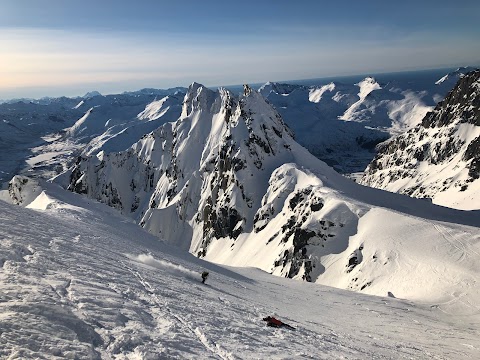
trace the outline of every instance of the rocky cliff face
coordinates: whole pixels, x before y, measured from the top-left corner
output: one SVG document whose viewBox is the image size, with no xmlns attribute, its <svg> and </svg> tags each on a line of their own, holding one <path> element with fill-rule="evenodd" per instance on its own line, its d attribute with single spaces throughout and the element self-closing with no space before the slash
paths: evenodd
<svg viewBox="0 0 480 360">
<path fill-rule="evenodd" d="M 414 197 L 430 197 L 437 203 L 462 209 L 478 208 L 472 201 L 479 192 L 480 161 L 480 69 L 467 74 L 460 79 L 454 89 L 430 112 L 423 119 L 421 124 L 401 135 L 381 145 L 378 154 L 367 168 L 361 182 L 366 185 L 407 194 Z"/>
<path fill-rule="evenodd" d="M 326 242 L 332 242 L 338 238 L 345 242 L 358 218 L 345 204 L 339 204 L 323 188 L 322 180 L 299 167 L 314 163 L 333 178 L 339 176 L 297 144 L 280 116 L 265 100 L 262 95 L 245 85 L 243 96 L 236 97 L 227 90 L 212 91 L 194 82 L 190 87 L 184 99 L 182 113 L 178 121 L 169 123 L 146 135 L 126 151 L 81 156 L 74 167 L 64 175 L 70 190 L 87 195 L 114 207 L 134 219 L 143 227 L 162 238 L 210 260 L 228 263 L 250 262 L 279 275 L 314 280 L 324 271 L 319 259 Z"/>
</svg>

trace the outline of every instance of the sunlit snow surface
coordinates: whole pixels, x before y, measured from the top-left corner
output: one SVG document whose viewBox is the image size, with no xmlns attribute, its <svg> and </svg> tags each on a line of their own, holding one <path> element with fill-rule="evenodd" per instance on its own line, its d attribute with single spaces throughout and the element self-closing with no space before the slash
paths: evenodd
<svg viewBox="0 0 480 360">
<path fill-rule="evenodd" d="M 441 304 L 415 303 L 393 298 L 374 297 L 318 285 L 275 277 L 255 269 L 237 269 L 218 266 L 202 261 L 187 253 L 168 246 L 119 215 L 115 210 L 70 193 L 51 187 L 29 206 L 38 210 L 27 209 L 0 202 L 0 307 L 0 358 L 43 358 L 192 359 L 206 358 L 229 359 L 288 359 L 297 358 L 330 359 L 344 358 L 349 359 L 477 359 L 480 352 L 480 316 L 477 303 L 470 304 L 470 315 L 443 312 Z M 266 327 L 261 318 L 271 314 L 296 327 L 296 331 Z M 206 268 L 210 273 L 206 286 L 201 284 L 200 272 Z"/>
</svg>

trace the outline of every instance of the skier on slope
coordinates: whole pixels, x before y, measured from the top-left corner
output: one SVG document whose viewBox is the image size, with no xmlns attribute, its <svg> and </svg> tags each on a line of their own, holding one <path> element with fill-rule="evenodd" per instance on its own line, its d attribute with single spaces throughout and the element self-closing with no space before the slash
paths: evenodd
<svg viewBox="0 0 480 360">
<path fill-rule="evenodd" d="M 202 279 L 202 280 L 203 285 L 208 277 L 209 273 L 208 271 L 207 271 L 203 271 L 201 275 Z"/>
</svg>

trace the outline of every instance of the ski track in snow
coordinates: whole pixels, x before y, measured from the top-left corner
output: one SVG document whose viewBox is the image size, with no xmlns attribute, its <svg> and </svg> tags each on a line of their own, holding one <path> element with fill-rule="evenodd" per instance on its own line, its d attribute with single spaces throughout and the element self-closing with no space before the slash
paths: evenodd
<svg viewBox="0 0 480 360">
<path fill-rule="evenodd" d="M 166 301 L 160 300 L 151 284 L 146 281 L 139 272 L 133 270 L 124 264 L 124 265 L 139 281 L 147 293 L 151 295 L 155 302 L 161 309 L 165 309 L 165 312 L 170 316 L 176 320 L 188 330 L 196 336 L 201 344 L 209 351 L 216 355 L 222 359 L 227 360 L 234 359 L 231 355 L 226 352 L 218 345 L 209 340 L 201 331 L 198 327 L 193 329 L 183 317 L 177 314 L 171 312 L 169 305 Z"/>
<path fill-rule="evenodd" d="M 467 256 L 466 246 L 448 231 L 448 229 L 437 224 L 433 224 L 434 227 L 439 233 L 446 241 L 447 243 L 456 249 L 457 249 L 460 254 L 458 261 L 460 262 L 464 261 L 464 260 Z"/>
<path fill-rule="evenodd" d="M 275 277 L 256 269 L 230 269 L 205 262 L 175 248 L 169 247 L 120 216 L 114 210 L 69 193 L 71 204 L 58 204 L 45 211 L 35 211 L 0 203 L 0 266 L 0 358 L 75 358 L 136 359 L 140 358 L 191 359 L 207 358 L 230 359 L 287 359 L 300 358 L 323 359 L 341 358 L 356 359 L 477 359 L 480 350 L 478 314 L 467 318 L 453 316 L 434 306 L 417 304 L 397 299 L 374 297 L 317 285 Z M 208 269 L 210 275 L 206 286 L 190 278 L 186 274 L 148 265 L 124 254 L 148 254 L 161 262 L 179 266 L 200 274 L 201 269 Z M 295 327 L 296 331 L 266 327 L 261 319 L 268 315 L 274 315 Z M 81 208 L 88 202 L 92 203 L 88 209 Z"/>
</svg>

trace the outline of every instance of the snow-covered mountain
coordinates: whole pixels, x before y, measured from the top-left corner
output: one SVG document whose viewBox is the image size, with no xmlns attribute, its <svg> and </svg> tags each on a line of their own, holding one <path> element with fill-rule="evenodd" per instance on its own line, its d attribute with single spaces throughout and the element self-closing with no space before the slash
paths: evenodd
<svg viewBox="0 0 480 360">
<path fill-rule="evenodd" d="M 375 145 L 418 124 L 428 111 L 432 110 L 438 99 L 442 99 L 454 85 L 447 82 L 437 84 L 433 82 L 417 86 L 406 81 L 391 80 L 380 84 L 374 77 L 367 77 L 357 83 L 353 84 L 333 82 L 323 85 L 309 86 L 275 83 L 269 82 L 258 89 L 280 113 L 288 126 L 293 130 L 296 140 L 312 153 L 342 173 L 347 173 L 363 171 L 375 154 Z M 450 74 L 450 79 L 459 75 Z"/>
<path fill-rule="evenodd" d="M 125 131 L 140 120 L 145 121 L 158 119 L 167 112 L 171 113 L 166 121 L 172 121 L 179 117 L 181 109 L 181 104 L 184 94 L 176 90 L 173 94 L 166 95 L 159 98 L 158 94 L 133 94 L 129 93 L 116 95 L 97 96 L 85 98 L 75 108 L 84 112 L 84 115 L 77 120 L 74 125 L 66 130 L 67 136 L 84 142 L 88 142 L 93 138 L 99 136 L 105 136 L 107 132 L 111 135 L 113 133 L 117 134 Z M 145 111 L 150 112 L 150 115 L 146 115 Z M 127 144 L 126 148 L 131 145 Z M 154 111 L 157 111 L 156 116 Z"/>
<path fill-rule="evenodd" d="M 129 91 L 123 92 L 123 95 L 137 96 L 140 95 L 154 95 L 158 97 L 164 97 L 170 95 L 174 95 L 180 93 L 185 93 L 186 89 L 185 87 L 176 87 L 172 88 L 166 89 L 144 88 L 136 91 Z"/>
<path fill-rule="evenodd" d="M 435 82 L 436 85 L 444 85 L 448 84 L 449 88 L 453 88 L 458 81 L 458 80 L 464 76 L 468 73 L 475 70 L 475 68 L 473 67 L 468 66 L 464 67 L 460 67 L 453 71 L 445 75 Z"/>
<path fill-rule="evenodd" d="M 480 70 L 476 70 L 460 78 L 456 86 L 434 110 L 426 115 L 420 124 L 403 134 L 387 142 L 381 146 L 378 154 L 366 170 L 361 182 L 366 185 L 407 194 L 411 196 L 432 198 L 435 203 L 461 209 L 479 209 L 478 197 L 480 193 L 479 141 L 480 137 Z"/>
<path fill-rule="evenodd" d="M 346 122 L 337 120 L 351 106 L 356 102 L 355 86 L 351 86 L 331 83 L 320 87 L 313 88 L 297 85 L 268 83 L 258 89 L 278 111 L 287 124 L 295 134 L 295 139 L 313 154 L 341 172 L 353 172 L 363 170 L 373 155 L 373 151 L 376 144 L 385 140 L 390 136 L 386 131 L 365 127 L 365 125 L 355 122 Z"/>
<path fill-rule="evenodd" d="M 63 135 L 38 152 L 33 163 L 64 167 L 60 152 L 67 158 L 75 156 L 62 147 L 71 140 L 78 146 L 76 164 L 50 183 L 42 180 L 44 165 L 31 166 L 29 176 L 15 175 L 0 198 L 28 209 L 0 203 L 0 267 L 0 295 L 4 311 L 0 317 L 0 357 L 171 358 L 368 358 L 475 358 L 480 348 L 479 329 L 480 218 L 477 211 L 463 211 L 437 206 L 427 201 L 360 185 L 340 175 L 297 143 L 277 110 L 261 94 L 246 86 L 239 97 L 224 89 L 213 91 L 193 82 L 186 93 L 159 96 L 142 105 L 137 99 L 96 97 L 79 101 L 70 108 L 88 115 L 82 121 L 72 122 Z M 368 99 L 381 90 L 369 79 L 347 101 L 352 114 L 364 113 Z M 282 87 L 290 96 L 300 89 L 308 94 L 308 103 L 317 104 L 328 99 L 338 86 L 334 83 L 322 88 Z M 273 314 L 295 327 L 296 331 L 266 328 L 261 318 Z M 103 108 L 126 109 L 110 121 L 100 115 Z M 364 126 L 363 119 L 337 120 L 340 124 Z M 211 273 L 206 286 L 201 284 L 199 273 L 206 268 Z M 445 119 L 459 107 L 444 110 Z M 64 190 L 57 183 L 83 196 Z"/>
<path fill-rule="evenodd" d="M 407 77 L 403 78 L 393 75 L 381 77 L 382 82 L 369 77 L 359 82 L 343 80 L 309 87 L 289 84 L 267 83 L 259 90 L 276 108 L 295 135 L 296 140 L 312 153 L 342 173 L 362 172 L 375 155 L 375 145 L 416 124 L 430 108 L 454 86 L 447 81 L 434 84 L 439 75 L 437 71 L 435 76 L 430 75 L 426 78 Z M 82 151 L 85 144 L 96 138 L 85 151 L 89 154 L 95 152 L 107 141 L 113 146 L 104 145 L 105 151 L 125 150 L 143 134 L 155 130 L 155 123 L 140 125 L 137 117 L 151 102 L 157 102 L 157 123 L 177 120 L 181 112 L 181 104 L 186 88 L 177 87 L 169 89 L 143 89 L 116 95 L 103 96 L 97 92 L 90 92 L 86 98 L 48 98 L 13 101 L 0 105 L 0 117 L 11 125 L 21 129 L 15 136 L 2 135 L 0 146 L 8 144 L 7 149 L 14 149 L 13 153 L 5 151 L 0 152 L 0 182 L 4 183 L 20 171 L 30 168 L 45 168 L 47 177 L 71 164 L 68 159 Z M 50 158 L 58 156 L 63 159 L 61 164 L 54 165 Z M 460 76 L 461 68 L 454 74 L 448 75 L 449 79 Z M 158 105 L 166 97 L 170 98 L 162 107 Z M 59 138 L 58 132 L 65 130 L 63 138 Z M 37 119 L 29 119 L 30 114 L 37 114 Z M 52 126 L 45 123 L 44 119 L 50 118 Z M 31 131 L 40 124 L 41 131 Z M 158 111 L 166 111 L 163 115 Z M 63 123 L 54 120 L 61 119 Z"/>
<path fill-rule="evenodd" d="M 65 138 L 79 140 L 88 144 L 82 152 L 89 155 L 101 150 L 105 152 L 125 150 L 144 135 L 156 129 L 164 123 L 177 120 L 181 112 L 184 93 L 177 93 L 158 99 L 151 95 L 145 96 L 141 95 L 137 96 L 123 95 L 121 97 L 107 98 L 102 102 L 95 98 L 95 103 L 83 102 L 81 108 L 88 109 L 82 117 L 71 127 L 66 130 Z"/>
<path fill-rule="evenodd" d="M 469 282 L 478 268 L 476 256 L 468 257 L 465 253 L 479 245 L 480 234 L 476 226 L 480 225 L 477 214 L 441 208 L 424 201 L 361 186 L 338 174 L 295 142 L 280 116 L 262 96 L 247 86 L 243 95 L 238 98 L 226 90 L 213 91 L 194 83 L 186 94 L 180 119 L 173 123 L 168 123 L 144 137 L 128 150 L 80 157 L 73 168 L 56 179 L 60 184 L 114 207 L 153 234 L 204 259 L 228 265 L 257 267 L 276 275 L 384 296 L 389 292 L 399 297 L 426 301 L 448 298 L 457 304 L 456 295 L 450 292 L 451 280 Z M 449 265 L 450 276 L 432 278 L 430 268 L 438 262 Z M 11 183 L 11 193 L 26 185 Z M 435 254 L 427 258 L 418 259 L 418 252 Z M 445 242 L 439 247 L 438 234 L 445 235 Z M 414 265 L 420 260 L 426 265 L 422 270 Z M 431 280 L 430 286 L 423 283 L 426 276 Z M 421 283 L 422 287 L 410 286 L 410 282 Z M 471 293 L 471 286 L 466 284 L 465 293 Z M 456 247 L 454 241 L 462 242 L 462 249 Z"/>
<path fill-rule="evenodd" d="M 96 91 L 91 91 L 87 93 L 83 96 L 83 99 L 87 99 L 92 98 L 98 96 L 102 96 L 102 94 L 100 92 Z"/>
<path fill-rule="evenodd" d="M 130 93 L 103 96 L 96 92 L 89 93 L 83 98 L 47 98 L 26 102 L 21 101 L 17 102 L 0 104 L 0 184 L 6 182 L 21 171 L 35 171 L 35 176 L 47 177 L 64 170 L 72 161 L 75 155 L 84 152 L 93 153 L 101 146 L 104 151 L 114 151 L 125 150 L 135 142 L 144 134 L 152 131 L 165 122 L 177 120 L 181 112 L 181 104 L 184 94 L 181 87 L 167 90 L 158 90 L 146 89 Z M 44 174 L 39 170 L 43 168 Z"/>
</svg>

